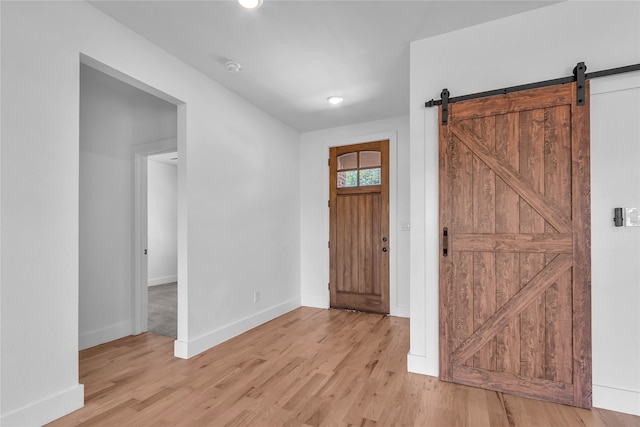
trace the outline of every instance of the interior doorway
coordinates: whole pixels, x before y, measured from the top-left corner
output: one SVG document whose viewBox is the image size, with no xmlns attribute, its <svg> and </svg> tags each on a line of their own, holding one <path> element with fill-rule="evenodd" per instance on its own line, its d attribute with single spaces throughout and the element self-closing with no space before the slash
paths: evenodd
<svg viewBox="0 0 640 427">
<path fill-rule="evenodd" d="M 139 213 L 142 201 L 137 197 L 142 159 L 150 154 L 178 149 L 178 129 L 184 126 L 184 110 L 177 101 L 96 61 L 83 57 L 80 66 L 80 132 L 79 155 L 80 159 L 79 200 L 79 348 L 84 349 L 129 335 L 146 331 L 146 279 L 144 294 L 140 288 L 140 265 L 145 256 L 141 250 Z"/>
<path fill-rule="evenodd" d="M 177 339 L 177 177 L 178 159 L 176 151 L 164 153 L 156 154 L 147 156 L 147 284 L 147 330 L 152 333 Z"/>
</svg>

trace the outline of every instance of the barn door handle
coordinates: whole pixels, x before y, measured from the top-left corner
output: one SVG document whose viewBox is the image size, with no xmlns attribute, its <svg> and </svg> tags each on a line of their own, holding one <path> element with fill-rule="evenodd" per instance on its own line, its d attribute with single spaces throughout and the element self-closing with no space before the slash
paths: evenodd
<svg viewBox="0 0 640 427">
<path fill-rule="evenodd" d="M 448 229 L 449 228 L 445 227 L 443 229 L 443 256 L 446 257 L 448 256 Z"/>
</svg>

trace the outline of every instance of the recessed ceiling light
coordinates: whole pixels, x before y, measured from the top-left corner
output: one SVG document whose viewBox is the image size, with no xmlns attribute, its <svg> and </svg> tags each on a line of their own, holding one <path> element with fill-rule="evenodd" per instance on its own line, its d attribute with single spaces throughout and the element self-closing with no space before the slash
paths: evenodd
<svg viewBox="0 0 640 427">
<path fill-rule="evenodd" d="M 241 71 L 242 69 L 239 63 L 233 61 L 229 61 L 224 64 L 228 72 L 233 73 L 237 73 Z"/>
<path fill-rule="evenodd" d="M 263 0 L 238 0 L 239 4 L 243 7 L 249 9 L 256 9 L 262 6 L 263 2 Z"/>
<path fill-rule="evenodd" d="M 333 95 L 335 96 L 329 96 L 327 99 L 328 102 L 335 105 L 340 104 L 342 101 L 343 103 L 344 98 L 341 96 Z"/>
</svg>

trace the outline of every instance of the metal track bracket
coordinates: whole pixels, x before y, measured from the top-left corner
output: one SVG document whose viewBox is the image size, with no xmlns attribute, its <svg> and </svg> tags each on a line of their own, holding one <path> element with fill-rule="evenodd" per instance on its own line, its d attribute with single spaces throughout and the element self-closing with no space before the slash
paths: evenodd
<svg viewBox="0 0 640 427">
<path fill-rule="evenodd" d="M 449 92 L 447 88 L 443 89 L 441 93 L 442 107 L 442 125 L 444 126 L 448 125 L 449 106 L 449 97 L 450 93 Z"/>
<path fill-rule="evenodd" d="M 586 83 L 586 66 L 584 62 L 579 62 L 574 69 L 573 73 L 576 79 L 576 96 L 577 94 L 576 103 L 579 106 L 583 106 L 586 102 L 586 89 L 585 91 Z"/>
</svg>

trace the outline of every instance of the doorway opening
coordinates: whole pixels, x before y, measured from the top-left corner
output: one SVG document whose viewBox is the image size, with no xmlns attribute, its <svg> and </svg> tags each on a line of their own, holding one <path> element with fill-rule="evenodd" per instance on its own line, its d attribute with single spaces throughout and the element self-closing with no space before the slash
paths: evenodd
<svg viewBox="0 0 640 427">
<path fill-rule="evenodd" d="M 142 181 L 146 185 L 147 155 L 178 150 L 179 141 L 184 144 L 185 111 L 183 103 L 82 54 L 80 66 L 80 156 L 79 241 L 79 346 L 80 350 L 147 330 L 147 305 L 146 218 L 139 217 L 142 210 L 146 213 L 146 198 L 141 200 L 139 188 Z M 181 253 L 179 262 L 186 265 L 186 253 Z M 176 192 L 182 194 L 184 185 L 178 184 Z M 184 231 L 182 227 L 177 232 L 179 241 Z M 177 252 L 185 252 L 183 246 Z M 177 178 L 180 184 L 184 178 Z"/>
<path fill-rule="evenodd" d="M 177 339 L 177 176 L 178 160 L 176 151 L 164 153 L 156 154 L 147 156 L 147 216 L 147 330 L 152 333 Z"/>
</svg>

